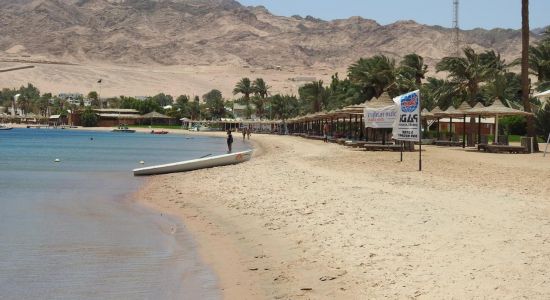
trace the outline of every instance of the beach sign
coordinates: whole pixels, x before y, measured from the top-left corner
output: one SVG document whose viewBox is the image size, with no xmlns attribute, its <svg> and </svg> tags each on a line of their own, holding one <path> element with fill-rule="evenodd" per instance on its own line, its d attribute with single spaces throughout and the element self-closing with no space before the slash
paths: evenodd
<svg viewBox="0 0 550 300">
<path fill-rule="evenodd" d="M 397 116 L 397 105 L 390 106 L 379 108 L 373 108 L 365 107 L 364 112 L 365 128 L 392 128 Z"/>
<path fill-rule="evenodd" d="M 393 99 L 396 103 L 398 108 L 396 118 L 393 124 L 393 138 L 400 141 L 409 141 L 416 142 L 420 140 L 421 126 L 420 118 L 421 104 L 419 90 L 396 97 Z"/>
<path fill-rule="evenodd" d="M 392 135 L 395 140 L 404 142 L 406 141 L 419 143 L 419 171 L 422 171 L 422 151 L 421 128 L 421 108 L 420 91 L 418 90 L 399 96 L 393 99 L 397 106 L 397 115 L 393 127 Z M 401 150 L 401 162 L 403 159 L 403 155 Z"/>
</svg>

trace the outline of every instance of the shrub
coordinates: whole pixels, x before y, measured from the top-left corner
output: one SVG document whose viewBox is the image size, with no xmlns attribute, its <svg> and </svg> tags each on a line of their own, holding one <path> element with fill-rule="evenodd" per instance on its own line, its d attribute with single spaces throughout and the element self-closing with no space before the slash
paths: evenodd
<svg viewBox="0 0 550 300">
<path fill-rule="evenodd" d="M 82 124 L 85 127 L 93 127 L 97 126 L 98 122 L 98 117 L 89 106 L 82 114 L 81 118 Z"/>
</svg>

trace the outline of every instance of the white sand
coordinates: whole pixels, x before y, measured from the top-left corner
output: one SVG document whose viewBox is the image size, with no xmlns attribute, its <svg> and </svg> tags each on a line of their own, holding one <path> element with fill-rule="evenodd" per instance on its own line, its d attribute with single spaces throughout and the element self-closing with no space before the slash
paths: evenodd
<svg viewBox="0 0 550 300">
<path fill-rule="evenodd" d="M 399 153 L 359 152 L 336 145 L 290 137 L 253 135 L 257 152 L 250 162 L 239 165 L 154 177 L 143 191 L 142 199 L 153 206 L 180 215 L 201 246 L 201 253 L 219 274 L 226 299 L 256 299 L 260 298 L 295 299 L 437 298 L 526 298 L 548 299 L 550 295 L 550 187 L 546 182 L 550 176 L 550 156 L 544 159 L 541 154 L 523 155 L 499 155 L 445 148 L 426 147 L 423 173 L 417 172 L 417 153 L 405 153 L 405 162 L 399 163 Z"/>
</svg>

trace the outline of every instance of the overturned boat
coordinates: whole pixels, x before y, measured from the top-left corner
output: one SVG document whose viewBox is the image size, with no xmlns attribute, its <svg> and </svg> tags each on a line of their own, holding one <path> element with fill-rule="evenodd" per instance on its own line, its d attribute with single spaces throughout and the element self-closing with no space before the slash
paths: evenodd
<svg viewBox="0 0 550 300">
<path fill-rule="evenodd" d="M 183 172 L 206 168 L 208 168 L 236 164 L 250 160 L 252 154 L 252 150 L 245 151 L 215 156 L 211 156 L 190 160 L 166 164 L 147 167 L 135 169 L 133 170 L 134 176 L 138 176 L 155 175 L 179 172 Z"/>
</svg>

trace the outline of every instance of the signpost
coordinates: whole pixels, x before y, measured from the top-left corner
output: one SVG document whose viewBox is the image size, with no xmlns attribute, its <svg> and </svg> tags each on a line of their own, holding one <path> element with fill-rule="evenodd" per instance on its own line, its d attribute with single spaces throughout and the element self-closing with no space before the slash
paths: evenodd
<svg viewBox="0 0 550 300">
<path fill-rule="evenodd" d="M 397 104 L 397 117 L 393 125 L 393 138 L 400 141 L 419 142 L 419 171 L 422 171 L 422 159 L 421 122 L 421 109 L 420 92 L 418 90 L 397 97 L 393 99 Z"/>
</svg>

